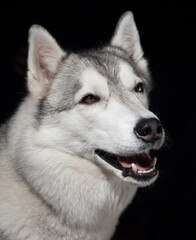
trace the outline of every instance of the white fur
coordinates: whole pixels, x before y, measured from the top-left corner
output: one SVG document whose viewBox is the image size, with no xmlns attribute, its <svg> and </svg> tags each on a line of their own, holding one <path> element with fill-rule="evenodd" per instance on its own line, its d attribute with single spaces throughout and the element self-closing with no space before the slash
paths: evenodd
<svg viewBox="0 0 196 240">
<path fill-rule="evenodd" d="M 104 100 L 106 101 L 109 97 L 109 89 L 107 84 L 107 80 L 105 77 L 98 73 L 96 69 L 91 68 L 87 68 L 82 72 L 81 79 L 83 85 L 82 89 L 78 92 L 75 100 L 78 102 L 82 99 L 82 97 L 88 93 L 94 93 L 94 94 L 99 96 Z"/>
<path fill-rule="evenodd" d="M 99 240 L 109 239 L 115 228 L 119 215 L 131 200 L 136 190 L 136 187 L 118 179 L 110 172 L 106 173 L 97 165 L 92 163 L 88 160 L 57 150 L 53 147 L 41 145 L 37 138 L 37 134 L 40 135 L 31 125 L 31 110 L 23 112 L 24 109 L 21 109 L 14 120 L 14 124 L 10 131 L 10 135 L 14 132 L 16 127 L 21 131 L 25 129 L 25 137 L 16 136 L 10 146 L 1 153 L 5 156 L 1 160 L 1 173 L 0 190 L 4 193 L 0 195 L 0 228 L 12 239 L 54 239 L 58 240 L 63 239 L 80 239 Z M 9 156 L 6 155 L 9 149 L 9 154 L 13 154 L 17 151 L 16 148 L 22 149 L 24 155 L 26 155 L 26 159 L 22 159 L 18 162 L 10 163 Z M 28 110 L 32 103 L 32 99 L 28 99 L 23 105 Z M 20 174 L 16 173 L 13 167 L 17 163 Z M 20 176 L 21 175 L 26 179 L 25 183 Z M 19 138 L 21 143 L 15 144 Z M 45 141 L 47 140 L 47 136 L 45 136 Z M 27 186 L 30 185 L 31 189 Z"/>
<path fill-rule="evenodd" d="M 138 60 L 143 56 L 143 52 L 140 43 L 138 31 L 135 24 L 133 14 L 130 12 L 126 12 L 122 17 L 118 28 L 117 29 L 116 33 L 113 38 L 112 40 L 112 44 L 123 48 L 133 57 L 133 59 L 137 61 Z"/>
<path fill-rule="evenodd" d="M 112 46 L 113 45 L 121 48 L 128 52 L 132 60 L 137 63 L 140 68 L 144 70 L 147 68 L 147 62 L 143 57 L 143 51 L 140 43 L 140 39 L 139 35 L 134 19 L 132 12 L 126 12 L 121 18 L 117 27 L 116 32 L 113 37 L 111 41 Z"/>
<path fill-rule="evenodd" d="M 131 92 L 129 93 L 133 93 L 135 87 L 138 83 L 145 82 L 145 80 L 141 78 L 134 74 L 134 70 L 133 69 L 129 64 L 125 62 L 121 62 L 120 65 L 119 75 L 121 80 L 121 81 L 126 88 Z M 156 117 L 151 115 L 152 113 L 149 114 L 149 111 L 147 114 L 146 109 L 148 108 L 148 99 L 146 96 L 146 91 L 144 87 L 144 93 L 142 94 L 136 94 L 135 92 L 135 95 L 140 102 L 138 105 L 141 107 L 143 105 L 144 108 L 143 109 L 146 113 L 141 113 L 142 116 L 146 115 L 146 117 Z M 139 110 L 137 107 L 137 114 Z M 142 105 L 140 104 L 142 103 Z"/>
<path fill-rule="evenodd" d="M 35 25 L 30 29 L 28 67 L 28 85 L 30 92 L 12 119 L 10 120 L 6 135 L 1 136 L 0 155 L 0 231 L 11 240 L 82 240 L 107 240 L 111 238 L 117 224 L 119 216 L 131 201 L 135 194 L 139 183 L 130 177 L 124 178 L 121 171 L 114 168 L 94 154 L 94 150 L 98 148 L 119 154 L 137 153 L 138 149 L 142 143 L 133 132 L 133 128 L 140 117 L 155 117 L 155 115 L 147 109 L 147 95 L 139 96 L 132 90 L 134 85 L 139 80 L 134 74 L 132 69 L 123 62 L 119 62 L 120 69 L 119 74 L 121 83 L 124 88 L 129 90 L 129 94 L 126 96 L 127 102 L 119 101 L 111 94 L 106 78 L 93 68 L 83 69 L 80 78 L 82 87 L 73 98 L 75 106 L 71 109 L 47 116 L 43 119 L 39 120 L 35 117 L 38 112 L 37 106 L 39 99 L 43 99 L 52 83 L 53 77 L 58 67 L 61 58 L 66 54 L 46 30 Z M 127 13 L 120 21 L 112 43 L 117 46 L 123 45 L 134 59 L 141 58 L 142 52 L 136 27 L 131 13 Z M 99 95 L 101 100 L 92 107 L 79 103 L 83 96 L 88 93 Z"/>
<path fill-rule="evenodd" d="M 47 86 L 56 70 L 59 60 L 66 54 L 59 46 L 56 42 L 54 38 L 42 27 L 37 25 L 33 25 L 29 32 L 29 44 L 28 67 L 28 87 L 31 93 L 37 98 L 41 98 L 45 93 L 47 89 Z"/>
</svg>

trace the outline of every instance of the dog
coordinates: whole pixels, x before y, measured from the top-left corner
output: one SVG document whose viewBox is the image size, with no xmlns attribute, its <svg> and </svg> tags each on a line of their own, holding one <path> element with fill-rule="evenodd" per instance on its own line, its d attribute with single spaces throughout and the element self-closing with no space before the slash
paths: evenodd
<svg viewBox="0 0 196 240">
<path fill-rule="evenodd" d="M 158 171 L 156 167 L 156 157 L 151 157 L 149 152 L 153 149 L 160 149 L 164 141 L 164 129 L 158 117 L 148 109 L 149 102 L 148 98 L 152 85 L 147 61 L 144 57 L 138 32 L 132 12 L 126 12 L 120 19 L 109 44 L 101 48 L 69 53 L 63 50 L 52 36 L 42 26 L 34 25 L 29 29 L 29 44 L 27 82 L 28 93 L 12 118 L 2 125 L 0 129 L 0 239 L 7 240 L 82 240 L 106 240 L 111 239 L 117 225 L 119 216 L 132 200 L 138 188 L 152 184 L 158 178 Z"/>
</svg>

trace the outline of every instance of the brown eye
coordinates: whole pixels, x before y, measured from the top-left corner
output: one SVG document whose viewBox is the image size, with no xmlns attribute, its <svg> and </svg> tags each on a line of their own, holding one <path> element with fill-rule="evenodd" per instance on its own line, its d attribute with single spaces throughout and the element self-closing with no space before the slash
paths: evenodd
<svg viewBox="0 0 196 240">
<path fill-rule="evenodd" d="M 144 89 L 143 83 L 138 83 L 135 88 L 134 87 L 135 92 L 141 93 L 145 90 Z"/>
<path fill-rule="evenodd" d="M 82 103 L 87 104 L 91 104 L 99 101 L 101 99 L 97 96 L 95 96 L 91 94 L 90 94 L 86 96 L 79 102 Z"/>
</svg>

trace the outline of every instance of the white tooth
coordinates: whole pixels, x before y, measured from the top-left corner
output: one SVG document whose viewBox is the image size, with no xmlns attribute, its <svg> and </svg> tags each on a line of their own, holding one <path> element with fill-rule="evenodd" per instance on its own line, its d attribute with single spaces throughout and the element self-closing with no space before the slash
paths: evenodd
<svg viewBox="0 0 196 240">
<path fill-rule="evenodd" d="M 135 172 L 137 172 L 137 168 L 135 164 L 133 162 L 132 165 L 131 164 L 133 172 L 137 173 Z"/>
<path fill-rule="evenodd" d="M 139 170 L 138 173 L 143 174 L 149 173 L 153 171 L 155 168 L 154 167 L 148 170 Z"/>
<path fill-rule="evenodd" d="M 153 162 L 153 166 L 155 166 L 157 162 L 157 157 L 154 157 L 153 160 L 152 164 Z"/>
</svg>

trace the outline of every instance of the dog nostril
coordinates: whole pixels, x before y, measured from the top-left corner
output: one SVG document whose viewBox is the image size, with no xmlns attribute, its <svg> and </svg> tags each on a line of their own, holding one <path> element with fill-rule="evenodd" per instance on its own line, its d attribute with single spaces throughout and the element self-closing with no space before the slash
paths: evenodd
<svg viewBox="0 0 196 240">
<path fill-rule="evenodd" d="M 145 126 L 142 128 L 138 128 L 137 132 L 139 135 L 144 137 L 150 135 L 152 130 L 151 130 L 150 126 Z"/>
<path fill-rule="evenodd" d="M 162 137 L 163 129 L 161 124 L 160 121 L 155 118 L 151 118 L 147 119 L 142 119 L 137 123 L 135 128 L 134 131 L 137 137 L 141 139 L 146 142 L 154 142 Z"/>
</svg>

